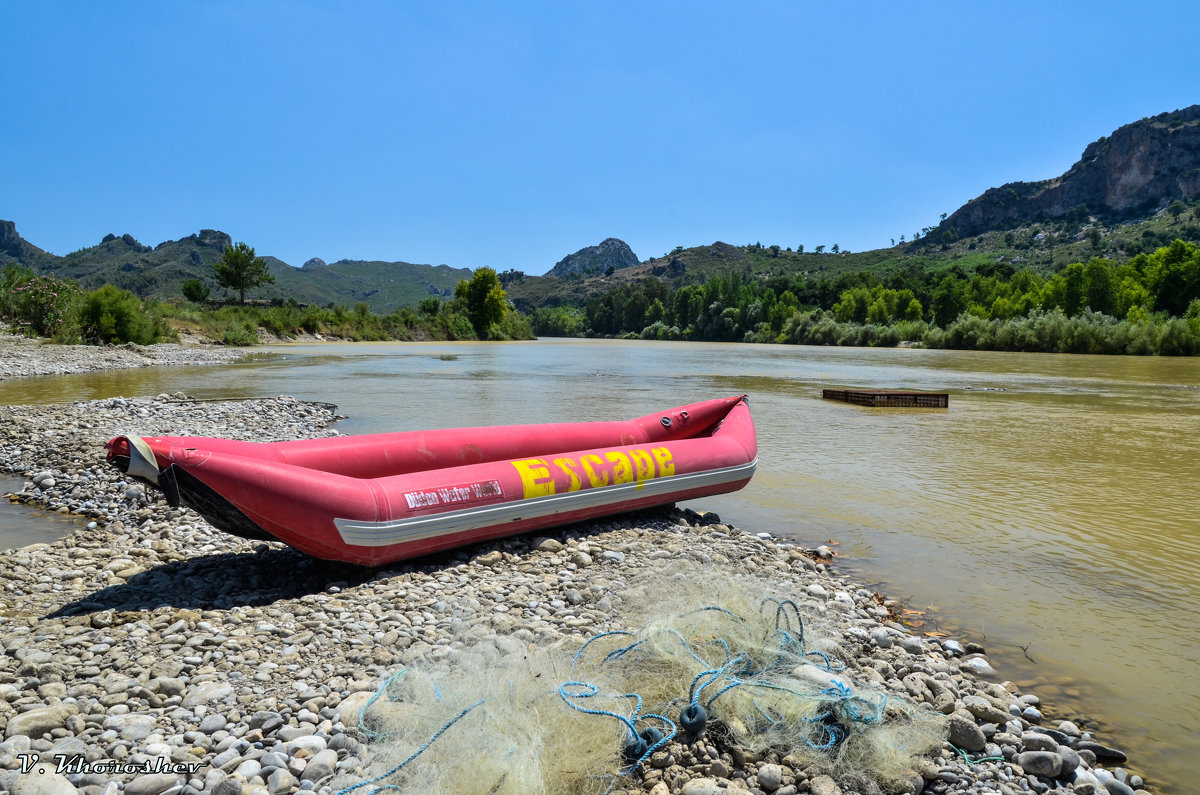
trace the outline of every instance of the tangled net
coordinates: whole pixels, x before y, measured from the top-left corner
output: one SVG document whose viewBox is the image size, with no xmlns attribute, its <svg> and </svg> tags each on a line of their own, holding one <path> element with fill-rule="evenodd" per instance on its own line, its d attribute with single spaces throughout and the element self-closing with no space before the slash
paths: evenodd
<svg viewBox="0 0 1200 795">
<path fill-rule="evenodd" d="M 762 595 L 762 583 L 746 579 L 722 580 L 722 604 L 705 604 L 693 578 L 659 574 L 654 587 L 638 588 L 660 618 L 647 617 L 641 629 L 601 632 L 580 643 L 506 653 L 496 644 L 482 642 L 438 664 L 399 672 L 362 711 L 358 726 L 373 743 L 372 777 L 342 789 L 340 795 L 395 789 L 436 793 L 604 793 L 673 741 L 690 742 L 704 731 L 756 754 L 792 755 L 808 766 L 844 781 L 871 782 L 886 791 L 900 786 L 916 758 L 938 747 L 944 737 L 944 717 L 897 696 L 856 682 L 831 641 L 819 631 L 819 620 L 794 599 Z"/>
</svg>

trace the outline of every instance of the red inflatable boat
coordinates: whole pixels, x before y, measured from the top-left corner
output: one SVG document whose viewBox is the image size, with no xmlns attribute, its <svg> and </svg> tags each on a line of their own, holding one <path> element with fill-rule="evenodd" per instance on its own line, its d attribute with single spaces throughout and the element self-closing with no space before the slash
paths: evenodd
<svg viewBox="0 0 1200 795">
<path fill-rule="evenodd" d="M 278 540 L 318 558 L 375 566 L 470 543 L 575 521 L 741 489 L 752 477 L 758 460 L 755 431 L 745 396 L 690 404 L 627 421 L 465 428 L 262 443 L 198 437 L 117 437 L 107 442 L 108 460 L 120 469 L 161 488 L 170 504 L 192 507 L 217 528 L 246 538 Z"/>
</svg>

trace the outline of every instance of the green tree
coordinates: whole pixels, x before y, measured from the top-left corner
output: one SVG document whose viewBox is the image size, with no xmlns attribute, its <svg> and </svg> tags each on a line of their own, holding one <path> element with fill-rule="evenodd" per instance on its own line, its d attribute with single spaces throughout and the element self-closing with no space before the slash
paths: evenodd
<svg viewBox="0 0 1200 795">
<path fill-rule="evenodd" d="M 959 316 L 967 307 L 966 283 L 952 274 L 946 274 L 933 292 L 931 309 L 933 313 L 934 322 L 939 326 L 945 328 Z"/>
<path fill-rule="evenodd" d="M 195 278 L 190 278 L 185 281 L 182 286 L 182 293 L 186 299 L 195 303 L 202 303 L 207 300 L 211 289 L 200 280 Z"/>
<path fill-rule="evenodd" d="M 1173 315 L 1183 315 L 1191 300 L 1200 296 L 1200 247 L 1193 243 L 1177 239 L 1169 246 L 1158 249 L 1147 257 L 1136 257 L 1130 263 L 1144 269 L 1147 285 L 1155 299 L 1155 306 Z"/>
<path fill-rule="evenodd" d="M 507 298 L 494 269 L 486 267 L 477 269 L 470 280 L 462 280 L 456 285 L 455 296 L 464 306 L 465 311 L 478 336 L 482 339 L 487 338 L 490 327 L 501 322 L 507 309 Z"/>
<path fill-rule="evenodd" d="M 269 272 L 265 259 L 255 257 L 255 249 L 241 241 L 226 248 L 220 259 L 213 265 L 217 285 L 238 291 L 240 303 L 245 303 L 245 290 L 275 282 L 274 276 Z"/>
<path fill-rule="evenodd" d="M 1113 271 L 1112 264 L 1109 260 L 1098 258 L 1092 258 L 1084 267 L 1083 271 L 1084 279 L 1084 298 L 1085 306 L 1095 312 L 1112 315 L 1114 311 Z"/>
</svg>

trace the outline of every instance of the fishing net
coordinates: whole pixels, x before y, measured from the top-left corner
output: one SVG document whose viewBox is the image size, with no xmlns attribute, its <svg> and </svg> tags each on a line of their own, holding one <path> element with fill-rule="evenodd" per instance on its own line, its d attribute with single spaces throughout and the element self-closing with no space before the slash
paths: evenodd
<svg viewBox="0 0 1200 795">
<path fill-rule="evenodd" d="M 870 782 L 884 789 L 897 789 L 912 769 L 916 757 L 937 748 L 944 737 L 944 717 L 861 681 L 843 661 L 834 631 L 800 601 L 765 593 L 761 580 L 722 576 L 719 603 L 713 603 L 709 586 L 679 572 L 658 572 L 625 590 L 625 605 L 646 605 L 645 614 L 629 622 L 638 628 L 600 632 L 579 642 L 514 651 L 496 643 L 478 642 L 442 659 L 394 675 L 362 712 L 358 726 L 371 742 L 371 777 L 340 791 L 370 793 L 383 786 L 430 793 L 604 793 L 673 742 L 690 742 L 701 734 L 756 754 L 791 755 L 809 767 L 844 781 Z"/>
</svg>

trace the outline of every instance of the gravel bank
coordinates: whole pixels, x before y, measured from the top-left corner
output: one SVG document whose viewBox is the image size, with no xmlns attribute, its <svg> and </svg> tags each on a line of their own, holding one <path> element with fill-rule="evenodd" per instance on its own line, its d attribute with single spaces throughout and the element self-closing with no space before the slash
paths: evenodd
<svg viewBox="0 0 1200 795">
<path fill-rule="evenodd" d="M 237 361 L 247 354 L 243 349 L 165 343 L 146 346 L 131 343 L 120 346 L 59 345 L 7 334 L 0 330 L 0 380 L 14 377 L 68 374 L 110 369 L 121 369 L 165 365 L 198 365 L 221 364 Z"/>
<path fill-rule="evenodd" d="M 277 545 L 249 542 L 216 532 L 190 511 L 171 509 L 157 495 L 103 463 L 102 443 L 116 434 L 197 434 L 261 440 L 327 435 L 336 416 L 326 407 L 286 399 L 206 403 L 164 395 L 43 407 L 0 407 L 0 469 L 24 475 L 27 483 L 15 499 L 92 518 L 86 530 L 54 543 L 0 553 L 0 791 L 101 795 L 213 792 L 277 795 L 301 791 L 334 792 L 382 772 L 382 749 L 367 742 L 356 721 L 360 710 L 386 679 L 404 667 L 435 666 L 464 653 L 468 641 L 511 653 L 558 644 L 573 649 L 599 633 L 637 629 L 632 593 L 654 572 L 686 560 L 706 574 L 718 601 L 723 577 L 753 577 L 819 619 L 834 636 L 847 679 L 935 713 L 948 741 L 918 761 L 892 791 L 926 792 L 1123 794 L 1138 791 L 1142 781 L 1117 767 L 1125 757 L 1065 721 L 1046 721 L 1037 697 L 987 680 L 994 675 L 980 646 L 911 636 L 879 597 L 837 575 L 813 552 L 745 533 L 707 516 L 671 511 L 575 526 L 545 536 L 512 538 L 377 571 L 324 563 Z M 808 755 L 754 755 L 711 730 L 698 738 L 680 733 L 632 774 L 613 781 L 613 790 L 661 795 L 839 793 L 878 792 L 872 783 L 831 775 Z M 44 773 L 28 767 L 34 753 L 46 761 Z M 460 792 L 489 792 L 465 781 Z M 453 726 L 437 742 L 454 743 Z"/>
</svg>

